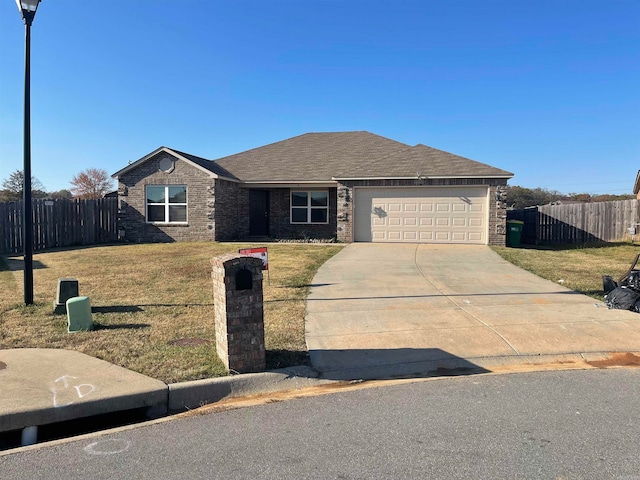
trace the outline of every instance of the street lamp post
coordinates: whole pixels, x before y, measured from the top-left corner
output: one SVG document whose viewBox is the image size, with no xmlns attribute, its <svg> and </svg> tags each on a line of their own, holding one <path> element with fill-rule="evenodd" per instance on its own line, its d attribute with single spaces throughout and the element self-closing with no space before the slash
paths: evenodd
<svg viewBox="0 0 640 480">
<path fill-rule="evenodd" d="M 40 0 L 16 0 L 17 5 L 25 24 L 25 70 L 24 93 L 24 145 L 23 194 L 23 237 L 24 259 L 24 301 L 27 306 L 33 304 L 33 238 L 31 172 L 31 150 L 30 127 L 30 35 L 31 25 L 35 16 Z"/>
</svg>

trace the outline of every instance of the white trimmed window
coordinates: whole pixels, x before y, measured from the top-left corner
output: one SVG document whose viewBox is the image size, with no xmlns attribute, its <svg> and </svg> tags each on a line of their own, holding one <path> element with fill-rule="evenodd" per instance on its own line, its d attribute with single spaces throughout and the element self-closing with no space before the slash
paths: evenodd
<svg viewBox="0 0 640 480">
<path fill-rule="evenodd" d="M 187 187 L 184 185 L 146 185 L 146 214 L 148 223 L 187 223 Z"/>
<path fill-rule="evenodd" d="M 328 191 L 291 191 L 290 200 L 290 218 L 292 224 L 328 224 L 328 208 L 329 204 L 328 197 Z"/>
</svg>

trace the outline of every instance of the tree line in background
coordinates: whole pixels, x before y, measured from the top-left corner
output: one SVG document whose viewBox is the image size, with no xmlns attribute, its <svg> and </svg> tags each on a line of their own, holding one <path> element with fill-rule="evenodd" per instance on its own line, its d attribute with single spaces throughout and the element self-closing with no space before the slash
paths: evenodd
<svg viewBox="0 0 640 480">
<path fill-rule="evenodd" d="M 89 168 L 79 173 L 73 177 L 70 183 L 70 188 L 52 192 L 47 192 L 43 184 L 36 178 L 32 177 L 31 181 L 32 193 L 32 198 L 39 199 L 98 199 L 102 198 L 113 189 L 113 183 L 106 170 L 93 168 Z M 0 203 L 19 201 L 23 199 L 24 179 L 24 173 L 20 170 L 16 170 L 7 179 L 3 180 L 0 192 Z"/>
<path fill-rule="evenodd" d="M 506 201 L 508 208 L 519 209 L 536 206 L 546 205 L 554 203 L 589 203 L 621 200 L 634 199 L 635 195 L 629 194 L 616 195 L 608 194 L 572 193 L 567 194 L 563 194 L 557 191 L 548 190 L 543 188 L 537 188 L 531 189 L 518 186 L 507 186 Z"/>
</svg>

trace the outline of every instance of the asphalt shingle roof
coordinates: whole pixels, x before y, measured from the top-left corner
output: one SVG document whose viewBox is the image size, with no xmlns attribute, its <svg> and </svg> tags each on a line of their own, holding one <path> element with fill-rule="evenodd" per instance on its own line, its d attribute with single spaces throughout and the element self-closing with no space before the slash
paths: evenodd
<svg viewBox="0 0 640 480">
<path fill-rule="evenodd" d="M 354 170 L 375 158 L 380 158 L 405 149 L 408 145 L 371 133 L 362 131 L 357 132 L 308 133 L 275 143 L 219 159 L 214 162 L 244 181 L 262 182 L 293 181 L 331 181 L 332 177 L 348 165 Z"/>
<path fill-rule="evenodd" d="M 412 147 L 403 143 L 364 131 L 351 132 L 309 133 L 219 159 L 215 163 L 238 179 L 248 182 L 330 181 L 334 178 L 415 178 L 419 174 L 427 177 L 431 176 L 512 177 L 512 173 L 463 157 L 420 144 Z"/>
<path fill-rule="evenodd" d="M 226 170 L 221 166 L 215 162 L 210 160 L 173 149 L 170 149 L 174 152 L 182 156 L 192 162 L 212 172 L 219 176 L 230 178 L 235 178 L 232 173 L 231 173 Z"/>
<path fill-rule="evenodd" d="M 173 149 L 162 147 L 114 174 L 118 176 L 146 161 L 163 150 L 173 152 L 204 169 L 222 177 L 253 183 L 331 182 L 335 179 L 379 178 L 456 177 L 488 177 L 511 178 L 513 173 L 457 155 L 420 144 L 413 147 L 400 142 L 364 131 L 346 132 L 309 133 L 215 160 L 210 160 Z"/>
<path fill-rule="evenodd" d="M 363 165 L 359 166 L 358 170 L 362 172 L 359 176 L 356 172 L 345 167 L 344 171 L 335 175 L 336 178 L 347 178 L 412 177 L 422 176 L 428 177 L 512 177 L 513 173 L 457 155 L 421 144 L 412 147 L 408 147 L 401 151 L 393 153 L 385 157 L 375 158 Z"/>
</svg>

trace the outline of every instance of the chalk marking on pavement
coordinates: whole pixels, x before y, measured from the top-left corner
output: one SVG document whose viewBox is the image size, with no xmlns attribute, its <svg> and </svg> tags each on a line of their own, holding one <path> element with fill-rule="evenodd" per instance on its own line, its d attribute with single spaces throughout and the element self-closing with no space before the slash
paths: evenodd
<svg viewBox="0 0 640 480">
<path fill-rule="evenodd" d="M 70 386 L 74 388 L 78 398 L 81 399 L 95 391 L 97 389 L 94 385 L 86 383 L 77 385 L 71 385 L 69 380 L 79 378 L 71 375 L 63 375 L 53 381 L 54 387 L 50 389 L 53 397 L 53 404 L 54 408 L 58 408 L 68 406 L 73 404 L 74 400 L 63 403 L 58 403 L 58 389 L 55 388 L 55 384 L 62 383 L 63 387 L 63 390 L 70 390 Z"/>
<path fill-rule="evenodd" d="M 124 439 L 105 439 L 107 440 L 97 441 L 92 443 L 84 447 L 83 451 L 88 454 L 97 456 L 118 454 L 126 451 L 130 448 L 131 442 Z"/>
</svg>

